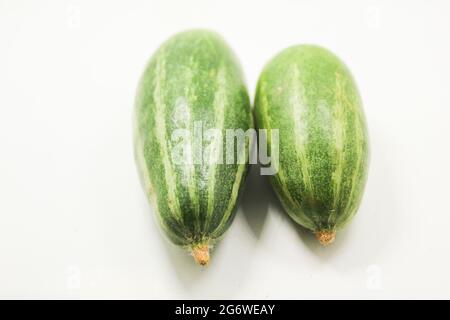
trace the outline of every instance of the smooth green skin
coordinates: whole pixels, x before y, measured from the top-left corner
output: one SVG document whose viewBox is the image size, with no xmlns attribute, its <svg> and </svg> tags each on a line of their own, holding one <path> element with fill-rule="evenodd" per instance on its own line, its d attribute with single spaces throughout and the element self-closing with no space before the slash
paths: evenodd
<svg viewBox="0 0 450 320">
<path fill-rule="evenodd" d="M 230 128 L 246 130 L 253 127 L 253 120 L 247 90 L 244 83 L 240 67 L 232 52 L 220 36 L 215 33 L 203 30 L 193 30 L 177 34 L 165 42 L 151 58 L 140 81 L 135 104 L 135 129 L 134 140 L 136 161 L 143 186 L 152 203 L 163 231 L 173 243 L 191 248 L 200 245 L 212 245 L 227 230 L 233 219 L 235 212 L 235 205 L 242 190 L 248 166 L 248 155 L 246 164 L 194 164 L 194 154 L 191 158 L 192 164 L 177 165 L 172 159 L 172 150 L 179 141 L 170 139 L 174 129 L 187 129 L 193 134 L 195 121 L 203 121 L 203 132 L 211 128 L 226 129 Z M 203 147 L 211 146 L 211 141 L 204 138 Z"/>
<path fill-rule="evenodd" d="M 358 209 L 363 194 L 368 168 L 368 139 L 365 118 L 359 93 L 350 72 L 341 60 L 329 51 L 321 47 L 309 45 L 301 45 L 287 48 L 271 60 L 265 67 L 258 81 L 255 103 L 255 114 L 256 126 L 261 129 L 279 129 L 279 164 L 278 173 L 270 178 L 273 187 L 287 213 L 300 225 L 313 231 L 335 231 L 348 222 Z"/>
</svg>

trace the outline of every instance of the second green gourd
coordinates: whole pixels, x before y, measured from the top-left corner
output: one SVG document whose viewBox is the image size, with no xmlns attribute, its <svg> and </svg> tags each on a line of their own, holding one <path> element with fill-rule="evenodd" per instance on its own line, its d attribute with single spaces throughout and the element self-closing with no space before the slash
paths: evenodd
<svg viewBox="0 0 450 320">
<path fill-rule="evenodd" d="M 365 118 L 360 97 L 355 83 L 350 72 L 342 61 L 329 51 L 318 46 L 301 45 L 288 48 L 280 53 L 266 65 L 258 81 L 255 103 L 255 112 L 256 124 L 259 129 L 268 129 L 268 137 L 275 128 L 279 130 L 279 146 L 277 174 L 270 176 L 271 183 L 284 208 L 294 221 L 315 233 L 319 241 L 324 245 L 330 244 L 335 238 L 336 231 L 347 223 L 357 211 L 363 194 L 367 174 L 369 154 L 368 139 Z M 269 140 L 269 150 L 273 141 Z"/>
</svg>

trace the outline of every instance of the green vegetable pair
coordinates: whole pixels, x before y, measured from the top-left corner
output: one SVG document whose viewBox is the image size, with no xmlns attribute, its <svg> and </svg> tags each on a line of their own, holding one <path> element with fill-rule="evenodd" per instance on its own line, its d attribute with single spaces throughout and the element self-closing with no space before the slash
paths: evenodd
<svg viewBox="0 0 450 320">
<path fill-rule="evenodd" d="M 172 242 L 188 249 L 200 265 L 209 263 L 209 250 L 229 227 L 235 214 L 237 201 L 242 192 L 250 159 L 249 150 L 256 135 L 250 102 L 239 65 L 228 45 L 216 34 L 202 29 L 177 34 L 164 43 L 151 58 L 141 79 L 136 97 L 134 134 L 135 156 L 142 184 L 157 214 L 161 227 Z M 265 135 L 258 137 L 259 149 L 265 143 L 265 150 L 269 150 L 271 163 L 263 163 L 272 168 L 270 181 L 284 208 L 294 221 L 314 232 L 321 243 L 327 245 L 333 241 L 336 233 L 356 212 L 362 197 L 368 168 L 368 141 L 365 120 L 360 97 L 349 70 L 337 57 L 327 50 L 316 46 L 301 45 L 285 49 L 266 65 L 258 81 L 254 112 L 256 129 L 265 129 Z"/>
</svg>

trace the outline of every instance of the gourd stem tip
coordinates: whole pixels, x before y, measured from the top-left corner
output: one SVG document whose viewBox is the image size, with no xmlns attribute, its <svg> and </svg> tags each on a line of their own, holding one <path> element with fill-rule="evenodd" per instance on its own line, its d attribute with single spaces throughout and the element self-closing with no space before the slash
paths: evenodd
<svg viewBox="0 0 450 320">
<path fill-rule="evenodd" d="M 324 230 L 320 230 L 316 232 L 315 233 L 316 237 L 322 246 L 327 246 L 331 244 L 335 241 L 336 236 L 336 232 L 332 230 L 330 231 Z"/>
<path fill-rule="evenodd" d="M 206 266 L 209 262 L 210 259 L 209 254 L 209 249 L 208 245 L 204 244 L 205 245 L 197 245 L 192 247 L 191 252 L 194 259 L 199 265 Z"/>
</svg>

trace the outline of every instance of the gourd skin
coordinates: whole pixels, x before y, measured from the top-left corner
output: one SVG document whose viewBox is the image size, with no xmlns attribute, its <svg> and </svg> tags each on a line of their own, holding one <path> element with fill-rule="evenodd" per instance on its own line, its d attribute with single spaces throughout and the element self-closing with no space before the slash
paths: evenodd
<svg viewBox="0 0 450 320">
<path fill-rule="evenodd" d="M 152 57 L 145 70 L 140 82 L 136 97 L 135 106 L 134 146 L 136 162 L 144 189 L 150 199 L 163 231 L 174 244 L 186 247 L 190 250 L 199 264 L 208 264 L 209 255 L 208 249 L 223 235 L 233 220 L 236 203 L 243 187 L 248 165 L 248 152 L 243 164 L 223 164 L 210 162 L 208 159 L 220 156 L 219 148 L 225 156 L 225 147 L 221 140 L 208 139 L 202 135 L 210 128 L 220 129 L 225 137 L 223 130 L 229 128 L 246 130 L 253 127 L 253 122 L 248 95 L 239 65 L 233 54 L 222 38 L 215 33 L 204 30 L 193 30 L 177 34 L 165 42 Z M 174 160 L 173 155 L 179 141 L 171 136 L 179 129 L 188 131 L 186 161 L 181 164 Z M 202 130 L 199 143 L 198 127 Z M 246 140 L 246 151 L 251 141 Z M 195 148 L 200 143 L 200 148 Z"/>
<path fill-rule="evenodd" d="M 260 129 L 271 129 L 279 129 L 279 162 L 277 174 L 270 176 L 271 183 L 284 208 L 294 221 L 316 233 L 319 240 L 325 245 L 333 241 L 336 230 L 345 225 L 356 213 L 362 197 L 366 181 L 369 158 L 368 133 L 360 96 L 352 76 L 344 63 L 331 52 L 321 47 L 310 45 L 299 45 L 284 50 L 270 61 L 265 67 L 258 81 L 255 103 L 255 114 L 256 126 Z M 272 142 L 269 138 L 269 151 Z"/>
</svg>

